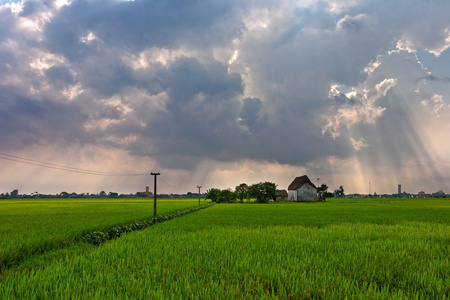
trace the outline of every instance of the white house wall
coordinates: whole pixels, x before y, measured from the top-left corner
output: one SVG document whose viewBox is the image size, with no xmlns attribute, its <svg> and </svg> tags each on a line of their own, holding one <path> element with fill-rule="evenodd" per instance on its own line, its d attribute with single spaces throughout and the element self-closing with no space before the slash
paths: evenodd
<svg viewBox="0 0 450 300">
<path fill-rule="evenodd" d="M 293 201 L 317 201 L 317 189 L 308 184 L 305 184 L 299 188 L 296 192 L 296 200 Z"/>
<path fill-rule="evenodd" d="M 297 190 L 288 190 L 288 201 L 297 201 Z"/>
</svg>

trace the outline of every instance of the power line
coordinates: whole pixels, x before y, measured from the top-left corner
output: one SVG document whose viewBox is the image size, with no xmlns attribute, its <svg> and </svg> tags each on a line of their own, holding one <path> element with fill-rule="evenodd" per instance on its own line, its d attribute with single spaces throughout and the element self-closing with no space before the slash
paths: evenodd
<svg viewBox="0 0 450 300">
<path fill-rule="evenodd" d="M 166 184 L 174 188 L 178 188 L 189 189 L 189 187 L 175 183 L 167 178 L 161 175 L 159 179 Z"/>
<path fill-rule="evenodd" d="M 148 173 L 117 173 L 97 171 L 90 170 L 73 167 L 55 164 L 36 160 L 21 157 L 3 153 L 0 153 L 0 159 L 17 162 L 25 164 L 37 166 L 46 168 L 53 169 L 70 172 L 99 176 L 141 176 L 148 175 Z"/>
</svg>

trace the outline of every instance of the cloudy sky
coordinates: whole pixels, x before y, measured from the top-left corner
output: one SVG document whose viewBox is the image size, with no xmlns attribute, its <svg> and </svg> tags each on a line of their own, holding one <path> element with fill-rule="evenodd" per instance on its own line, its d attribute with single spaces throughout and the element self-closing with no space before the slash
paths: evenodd
<svg viewBox="0 0 450 300">
<path fill-rule="evenodd" d="M 296 176 L 308 175 L 313 182 L 327 183 L 332 191 L 342 185 L 347 193 L 396 193 L 398 183 L 408 193 L 450 191 L 450 20 L 450 0 L 406 0 L 388 1 L 366 0 L 162 1 L 66 0 L 0 1 L 0 193 L 18 189 L 19 193 L 98 192 L 102 190 L 127 193 L 153 188 L 151 172 L 160 172 L 158 191 L 166 193 L 196 192 L 196 186 L 232 188 L 241 183 L 274 182 L 284 190 Z"/>
</svg>

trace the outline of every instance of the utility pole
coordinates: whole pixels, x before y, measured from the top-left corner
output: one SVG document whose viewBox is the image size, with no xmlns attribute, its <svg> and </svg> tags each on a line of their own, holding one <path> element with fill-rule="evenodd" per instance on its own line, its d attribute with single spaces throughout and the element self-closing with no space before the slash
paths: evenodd
<svg viewBox="0 0 450 300">
<path fill-rule="evenodd" d="M 200 189 L 203 187 L 201 186 L 197 186 L 197 187 L 199 190 L 198 194 L 199 192 L 199 207 L 200 205 L 200 200 L 201 196 Z"/>
<path fill-rule="evenodd" d="M 156 217 L 157 211 L 157 176 L 161 174 L 159 172 L 157 173 L 151 172 L 151 176 L 152 174 L 154 177 L 154 217 Z"/>
</svg>

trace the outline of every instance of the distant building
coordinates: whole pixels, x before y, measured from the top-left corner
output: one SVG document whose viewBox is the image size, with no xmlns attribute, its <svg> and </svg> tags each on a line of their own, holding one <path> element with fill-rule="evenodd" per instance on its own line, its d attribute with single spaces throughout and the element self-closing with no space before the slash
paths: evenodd
<svg viewBox="0 0 450 300">
<path fill-rule="evenodd" d="M 418 192 L 417 196 L 420 198 L 425 198 L 429 197 L 429 194 L 428 194 L 423 191 L 419 191 L 421 192 Z"/>
<path fill-rule="evenodd" d="M 398 187 L 398 195 L 401 195 L 401 184 L 399 184 Z"/>
<path fill-rule="evenodd" d="M 276 199 L 274 200 L 279 201 L 286 201 L 288 198 L 288 192 L 285 190 L 276 190 Z"/>
<path fill-rule="evenodd" d="M 305 174 L 304 176 L 296 177 L 294 180 L 288 187 L 288 201 L 307 201 L 311 202 L 313 201 L 317 201 L 317 191 L 316 187 Z"/>
<path fill-rule="evenodd" d="M 11 197 L 14 198 L 18 197 L 18 191 L 19 190 L 15 189 L 11 192 Z"/>
</svg>

